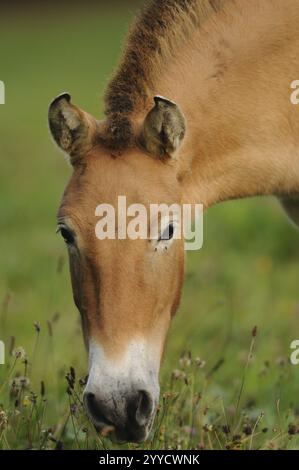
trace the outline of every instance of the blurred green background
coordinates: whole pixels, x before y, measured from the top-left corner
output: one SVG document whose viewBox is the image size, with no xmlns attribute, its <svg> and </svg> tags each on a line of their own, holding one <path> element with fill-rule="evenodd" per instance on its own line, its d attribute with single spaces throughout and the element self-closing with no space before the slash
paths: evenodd
<svg viewBox="0 0 299 470">
<path fill-rule="evenodd" d="M 33 366 L 35 381 L 45 380 L 50 399 L 49 421 L 59 415 L 65 403 L 65 372 L 72 363 L 84 375 L 87 365 L 78 316 L 72 299 L 65 248 L 56 231 L 56 210 L 71 170 L 51 141 L 47 126 L 47 110 L 49 102 L 62 91 L 69 91 L 75 103 L 97 117 L 101 117 L 103 92 L 120 55 L 122 41 L 139 2 L 112 2 L 72 4 L 40 2 L 39 6 L 2 7 L 0 18 L 0 79 L 6 84 L 6 104 L 0 107 L 0 247 L 0 339 L 4 340 L 8 349 L 13 336 L 16 346 L 23 346 L 28 354 L 32 354 L 35 342 L 34 322 L 40 322 L 41 332 Z M 257 346 L 245 385 L 245 399 L 254 402 L 256 408 L 265 410 L 269 424 L 276 422 L 278 398 L 281 410 L 299 407 L 299 369 L 288 363 L 291 341 L 299 337 L 299 297 L 298 288 L 299 234 L 286 220 L 277 202 L 269 198 L 227 203 L 209 210 L 205 217 L 205 234 L 204 247 L 200 252 L 188 254 L 186 279 L 182 304 L 172 326 L 162 373 L 162 386 L 166 388 L 170 372 L 176 368 L 182 351 L 189 350 L 206 361 L 210 371 L 219 360 L 224 359 L 224 363 L 215 373 L 209 387 L 209 393 L 220 393 L 228 406 L 236 400 L 254 326 L 258 326 Z M 6 369 L 0 366 L 0 382 Z"/>
</svg>

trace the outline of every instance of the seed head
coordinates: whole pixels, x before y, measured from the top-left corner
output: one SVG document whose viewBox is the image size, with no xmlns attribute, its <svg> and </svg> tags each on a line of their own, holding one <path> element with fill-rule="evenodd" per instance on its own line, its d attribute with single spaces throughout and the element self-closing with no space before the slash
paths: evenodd
<svg viewBox="0 0 299 470">
<path fill-rule="evenodd" d="M 296 435 L 298 433 L 298 429 L 296 425 L 295 427 L 295 425 L 291 423 L 290 425 L 289 423 L 288 430 L 288 434 L 291 435 Z"/>
<path fill-rule="evenodd" d="M 1 431 L 5 429 L 8 424 L 8 417 L 6 413 L 4 412 L 6 411 L 0 411 L 0 429 Z"/>
<path fill-rule="evenodd" d="M 13 349 L 12 354 L 12 356 L 16 358 L 17 359 L 25 359 L 26 355 L 26 353 L 23 347 L 20 347 Z"/>
<path fill-rule="evenodd" d="M 246 436 L 248 436 L 252 435 L 252 429 L 250 425 L 246 425 L 245 427 L 244 425 L 243 431 Z"/>
</svg>

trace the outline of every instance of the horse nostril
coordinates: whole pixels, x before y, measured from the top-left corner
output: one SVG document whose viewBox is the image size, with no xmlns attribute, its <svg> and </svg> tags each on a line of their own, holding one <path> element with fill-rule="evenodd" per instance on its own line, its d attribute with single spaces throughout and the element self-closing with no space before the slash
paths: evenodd
<svg viewBox="0 0 299 470">
<path fill-rule="evenodd" d="M 149 423 L 148 422 L 153 412 L 154 403 L 152 398 L 150 394 L 146 391 L 141 389 L 138 393 L 138 401 L 135 418 L 136 418 L 136 421 L 139 426 L 144 426 Z"/>
<path fill-rule="evenodd" d="M 97 400 L 96 396 L 92 393 L 89 392 L 84 394 L 84 404 L 87 411 L 94 424 L 97 426 L 113 426 L 113 424 L 107 417 L 107 411 L 104 406 L 101 402 Z"/>
</svg>

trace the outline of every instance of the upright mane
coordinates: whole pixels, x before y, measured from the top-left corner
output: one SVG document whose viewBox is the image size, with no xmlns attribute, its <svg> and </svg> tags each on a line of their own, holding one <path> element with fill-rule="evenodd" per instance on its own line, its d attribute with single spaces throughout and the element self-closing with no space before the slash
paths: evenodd
<svg viewBox="0 0 299 470">
<path fill-rule="evenodd" d="M 195 29 L 199 28 L 211 15 L 220 10 L 226 0 L 151 0 L 141 11 L 130 30 L 121 63 L 115 75 L 109 83 L 105 96 L 105 104 L 106 124 L 102 139 L 106 147 L 112 150 L 123 150 L 134 144 L 134 133 L 132 123 L 132 117 L 148 105 L 149 101 L 153 98 L 155 83 L 161 72 L 161 67 L 165 68 L 167 61 L 175 59 L 178 49 L 188 41 Z"/>
</svg>

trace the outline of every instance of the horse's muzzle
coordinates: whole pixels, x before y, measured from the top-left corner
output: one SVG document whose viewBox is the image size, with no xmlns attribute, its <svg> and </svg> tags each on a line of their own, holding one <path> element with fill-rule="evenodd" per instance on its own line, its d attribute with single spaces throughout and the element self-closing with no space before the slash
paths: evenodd
<svg viewBox="0 0 299 470">
<path fill-rule="evenodd" d="M 147 438 L 155 415 L 156 404 L 151 394 L 145 390 L 141 389 L 134 392 L 122 393 L 118 396 L 112 395 L 104 399 L 99 395 L 86 390 L 83 397 L 86 410 L 91 420 L 98 431 L 104 434 L 108 433 L 111 438 L 115 437 L 117 441 L 134 442 L 142 442 Z"/>
</svg>

